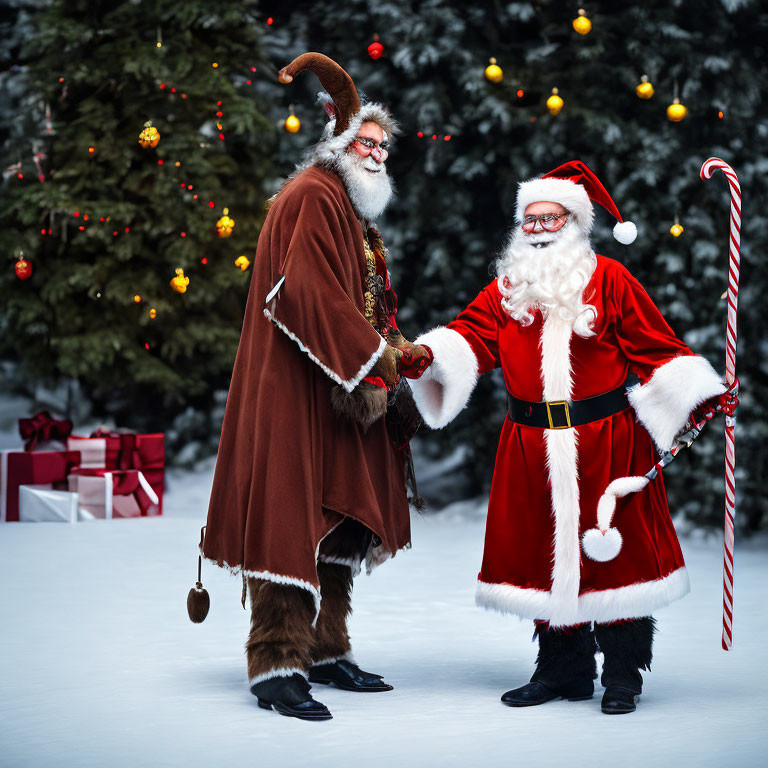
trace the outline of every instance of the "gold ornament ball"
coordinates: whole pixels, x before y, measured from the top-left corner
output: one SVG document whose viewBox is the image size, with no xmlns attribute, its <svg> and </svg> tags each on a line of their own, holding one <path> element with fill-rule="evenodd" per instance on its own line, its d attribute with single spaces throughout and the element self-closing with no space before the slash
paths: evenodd
<svg viewBox="0 0 768 768">
<path fill-rule="evenodd" d="M 686 117 L 688 109 L 682 104 L 678 98 L 675 98 L 672 104 L 667 107 L 667 116 L 670 121 L 675 122 L 680 122 Z"/>
<path fill-rule="evenodd" d="M 287 118 L 286 118 L 284 126 L 286 131 L 296 134 L 300 129 L 301 124 L 299 118 L 294 115 L 296 114 L 292 114 Z"/>
<path fill-rule="evenodd" d="M 489 60 L 489 64 L 485 69 L 485 77 L 490 81 L 494 83 L 500 82 L 503 78 L 503 72 L 500 66 L 499 67 L 495 58 L 491 57 Z"/>
<path fill-rule="evenodd" d="M 551 115 L 557 115 L 562 109 L 564 105 L 563 99 L 559 96 L 559 92 L 558 88 L 552 88 L 552 95 L 547 100 L 546 105 Z"/>
<path fill-rule="evenodd" d="M 175 272 L 176 276 L 170 280 L 170 284 L 173 290 L 179 293 L 185 293 L 189 282 L 189 278 L 185 276 L 182 268 L 176 268 Z"/>
<path fill-rule="evenodd" d="M 149 314 L 149 315 L 151 319 L 155 319 L 157 313 L 155 308 L 151 308 Z"/>
<path fill-rule="evenodd" d="M 651 83 L 650 83 L 647 75 L 643 75 L 641 78 L 641 82 L 636 86 L 636 93 L 639 98 L 644 99 L 650 99 L 654 94 L 654 89 Z"/>
<path fill-rule="evenodd" d="M 235 223 L 233 219 L 229 217 L 228 212 L 229 214 L 228 208 L 224 208 L 223 215 L 216 223 L 216 227 L 218 232 L 218 236 L 224 238 L 229 237 L 232 233 Z"/>
<path fill-rule="evenodd" d="M 573 20 L 573 27 L 575 31 L 581 35 L 586 35 L 591 31 L 592 25 L 591 21 L 586 15 L 586 11 L 583 9 L 579 9 L 577 18 Z"/>
<path fill-rule="evenodd" d="M 134 295 L 133 299 L 135 303 L 140 303 L 141 301 L 141 297 L 139 294 L 135 294 L 137 295 Z"/>
<path fill-rule="evenodd" d="M 243 272 L 249 267 L 250 263 L 249 259 L 245 256 L 241 254 L 234 262 L 235 266 L 240 268 Z"/>
<path fill-rule="evenodd" d="M 676 238 L 680 236 L 684 231 L 684 227 L 677 222 L 670 228 L 670 233 Z"/>
<path fill-rule="evenodd" d="M 138 141 L 143 148 L 156 147 L 160 139 L 160 135 L 156 128 L 152 125 L 151 121 L 147 121 L 144 125 L 144 129 L 140 133 Z"/>
</svg>

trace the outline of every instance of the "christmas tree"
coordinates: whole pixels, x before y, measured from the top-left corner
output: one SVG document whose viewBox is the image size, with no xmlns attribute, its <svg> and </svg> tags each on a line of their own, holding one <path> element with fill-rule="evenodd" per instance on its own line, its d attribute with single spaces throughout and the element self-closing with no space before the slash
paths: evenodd
<svg viewBox="0 0 768 768">
<path fill-rule="evenodd" d="M 0 279 L 5 302 L 3 353 L 20 362 L 20 374 L 27 382 L 76 380 L 98 414 L 135 428 L 165 428 L 176 413 L 191 406 L 203 413 L 210 411 L 214 391 L 226 387 L 236 351 L 250 272 L 237 257 L 251 258 L 264 212 L 264 179 L 271 177 L 275 127 L 265 118 L 252 81 L 273 75 L 262 59 L 258 24 L 243 5 L 218 2 L 115 3 L 94 4 L 61 0 L 52 3 L 34 17 L 34 34 L 12 53 L 15 67 L 4 79 L 24 78 L 24 92 L 15 105 L 26 131 L 7 131 L 3 168 L 20 161 L 19 171 L 6 175 L 0 224 L 7 258 L 23 256 L 33 269 L 30 279 L 18 280 L 10 263 Z M 216 230 L 227 209 L 234 226 L 228 238 Z M 178 268 L 189 281 L 184 293 L 171 289 Z M 138 138 L 149 122 L 160 138 Z"/>
</svg>

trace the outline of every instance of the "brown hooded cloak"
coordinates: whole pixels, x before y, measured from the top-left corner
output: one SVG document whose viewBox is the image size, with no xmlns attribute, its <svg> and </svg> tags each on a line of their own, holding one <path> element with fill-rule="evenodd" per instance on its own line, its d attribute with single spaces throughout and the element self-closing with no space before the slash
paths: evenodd
<svg viewBox="0 0 768 768">
<path fill-rule="evenodd" d="M 319 601 L 317 559 L 320 541 L 348 516 L 374 532 L 375 560 L 390 556 L 410 542 L 409 509 L 405 491 L 403 454 L 391 444 L 383 417 L 365 431 L 357 422 L 336 415 L 331 406 L 331 390 L 338 384 L 350 393 L 369 372 L 387 344 L 364 316 L 363 282 L 366 274 L 363 231 L 342 182 L 334 172 L 313 166 L 287 182 L 273 203 L 260 234 L 242 332 L 226 406 L 209 509 L 203 554 L 220 565 L 252 576 L 304 587 Z"/>
</svg>

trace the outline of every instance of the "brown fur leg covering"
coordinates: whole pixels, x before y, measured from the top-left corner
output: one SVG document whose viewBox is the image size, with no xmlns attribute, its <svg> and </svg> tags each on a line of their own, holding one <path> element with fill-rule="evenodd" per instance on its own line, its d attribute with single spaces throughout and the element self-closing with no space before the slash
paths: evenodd
<svg viewBox="0 0 768 768">
<path fill-rule="evenodd" d="M 351 649 L 347 626 L 347 619 L 351 611 L 352 573 L 350 567 L 343 565 L 319 562 L 318 569 L 322 601 L 312 646 L 311 655 L 314 663 L 321 663 L 347 655 Z"/>
<path fill-rule="evenodd" d="M 251 603 L 251 630 L 245 647 L 246 651 L 249 681 L 268 679 L 272 670 L 308 670 L 310 663 L 310 650 L 313 638 L 312 624 L 315 614 L 314 600 L 310 593 L 298 587 L 278 584 L 260 579 L 248 578 Z"/>
</svg>

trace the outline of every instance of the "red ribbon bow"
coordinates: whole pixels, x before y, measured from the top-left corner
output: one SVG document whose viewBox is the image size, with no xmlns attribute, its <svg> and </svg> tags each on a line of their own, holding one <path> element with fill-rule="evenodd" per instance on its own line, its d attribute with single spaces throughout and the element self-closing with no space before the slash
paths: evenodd
<svg viewBox="0 0 768 768">
<path fill-rule="evenodd" d="M 58 420 L 53 418 L 48 410 L 39 412 L 32 417 L 19 419 L 19 430 L 21 438 L 25 441 L 25 451 L 34 451 L 39 441 L 55 439 L 65 440 L 72 433 L 73 425 L 70 420 Z"/>
</svg>

